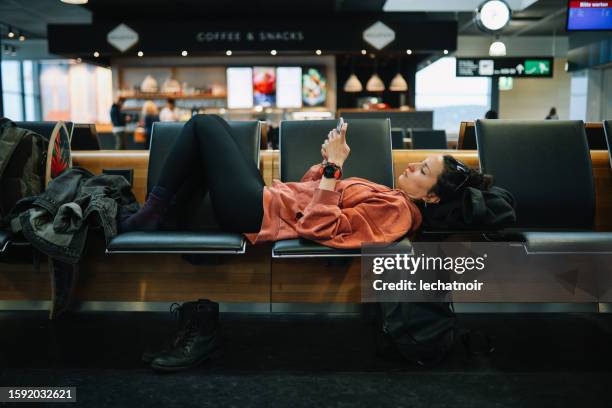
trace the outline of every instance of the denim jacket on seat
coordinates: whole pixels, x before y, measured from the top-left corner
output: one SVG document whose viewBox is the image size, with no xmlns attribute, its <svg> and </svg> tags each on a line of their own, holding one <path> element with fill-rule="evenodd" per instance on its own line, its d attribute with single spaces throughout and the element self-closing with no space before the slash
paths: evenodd
<svg viewBox="0 0 612 408">
<path fill-rule="evenodd" d="M 96 175 L 78 166 L 67 170 L 49 183 L 45 192 L 38 196 L 25 198 L 19 201 L 13 211 L 15 215 L 11 222 L 12 232 L 21 232 L 27 241 L 33 246 L 53 259 L 73 264 L 79 262 L 85 243 L 89 225 L 102 227 L 107 244 L 117 233 L 117 221 L 138 210 L 139 206 L 128 182 L 124 177 L 115 175 Z"/>
</svg>

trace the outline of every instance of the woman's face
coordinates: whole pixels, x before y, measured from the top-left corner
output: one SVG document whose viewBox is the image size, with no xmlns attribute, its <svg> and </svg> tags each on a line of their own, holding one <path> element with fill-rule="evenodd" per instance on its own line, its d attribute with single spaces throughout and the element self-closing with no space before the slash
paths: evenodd
<svg viewBox="0 0 612 408">
<path fill-rule="evenodd" d="M 433 155 L 420 162 L 410 163 L 403 173 L 399 177 L 397 183 L 397 187 L 403 191 L 406 195 L 414 200 L 422 200 L 429 203 L 435 203 L 439 202 L 439 197 L 433 193 L 429 193 L 436 183 L 444 168 L 443 155 Z"/>
</svg>

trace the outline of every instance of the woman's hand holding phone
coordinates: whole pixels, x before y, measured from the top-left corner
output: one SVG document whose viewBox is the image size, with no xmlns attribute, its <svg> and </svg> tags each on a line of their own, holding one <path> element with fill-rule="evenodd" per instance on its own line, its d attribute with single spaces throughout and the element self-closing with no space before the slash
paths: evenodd
<svg viewBox="0 0 612 408">
<path fill-rule="evenodd" d="M 348 126 L 348 123 L 343 123 L 339 134 L 336 129 L 329 132 L 327 140 L 323 143 L 321 151 L 324 160 L 335 164 L 342 167 L 345 161 L 348 157 L 350 153 L 350 149 L 346 141 L 346 134 Z"/>
</svg>

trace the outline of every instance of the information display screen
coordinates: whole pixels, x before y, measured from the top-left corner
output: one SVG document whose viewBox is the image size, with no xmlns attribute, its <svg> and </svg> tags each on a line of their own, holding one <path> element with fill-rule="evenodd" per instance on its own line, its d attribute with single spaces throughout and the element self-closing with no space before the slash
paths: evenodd
<svg viewBox="0 0 612 408">
<path fill-rule="evenodd" d="M 228 108 L 249 108 L 253 107 L 253 69 L 249 67 L 244 68 L 240 67 L 227 68 L 227 100 Z"/>
<path fill-rule="evenodd" d="M 571 0 L 568 2 L 567 23 L 567 31 L 573 31 L 612 30 L 612 1 L 579 1 Z"/>
<path fill-rule="evenodd" d="M 276 71 L 274 67 L 253 67 L 253 103 L 257 106 L 270 107 L 275 105 L 276 97 Z"/>
<path fill-rule="evenodd" d="M 304 106 L 319 106 L 324 105 L 327 97 L 327 79 L 323 69 L 319 67 L 308 67 L 304 69 L 302 77 L 302 95 Z"/>
<path fill-rule="evenodd" d="M 262 107 L 295 108 L 324 106 L 327 101 L 328 86 L 325 66 L 291 67 L 254 66 L 256 67 L 233 67 L 227 68 L 227 105 L 229 109 L 242 108 Z"/>
<path fill-rule="evenodd" d="M 549 57 L 526 57 L 522 58 L 514 57 L 502 57 L 498 58 L 456 58 L 456 77 L 489 77 L 494 76 L 517 77 L 552 77 L 553 73 L 553 59 Z"/>
<path fill-rule="evenodd" d="M 277 86 L 276 99 L 276 105 L 280 108 L 298 108 L 302 107 L 302 67 L 278 67 L 276 71 L 276 82 Z"/>
</svg>

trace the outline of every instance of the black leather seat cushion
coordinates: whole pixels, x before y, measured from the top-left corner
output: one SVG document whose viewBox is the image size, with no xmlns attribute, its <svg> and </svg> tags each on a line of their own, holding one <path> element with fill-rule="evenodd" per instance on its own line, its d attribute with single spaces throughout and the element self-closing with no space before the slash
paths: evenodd
<svg viewBox="0 0 612 408">
<path fill-rule="evenodd" d="M 594 232 L 590 231 L 578 232 L 573 232 L 562 231 L 558 232 L 524 232 L 521 234 L 529 252 L 538 253 L 570 253 L 574 252 L 579 253 L 612 253 L 612 232 Z"/>
<path fill-rule="evenodd" d="M 164 232 L 153 231 L 155 232 L 131 232 L 119 234 L 112 239 L 107 248 L 107 252 L 126 252 L 130 253 L 139 252 L 145 252 L 162 253 L 166 252 L 185 253 L 243 253 L 245 248 L 245 240 L 241 234 L 218 232 Z"/>
<path fill-rule="evenodd" d="M 273 257 L 323 257 L 360 256 L 361 252 L 360 248 L 354 249 L 337 249 L 324 246 L 314 242 L 303 239 L 290 239 L 276 242 L 273 247 Z"/>
<path fill-rule="evenodd" d="M 9 233 L 4 231 L 0 231 L 0 252 L 4 252 L 6 249 L 8 245 L 9 241 L 9 237 L 10 237 Z"/>
</svg>

